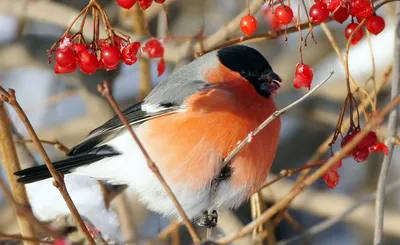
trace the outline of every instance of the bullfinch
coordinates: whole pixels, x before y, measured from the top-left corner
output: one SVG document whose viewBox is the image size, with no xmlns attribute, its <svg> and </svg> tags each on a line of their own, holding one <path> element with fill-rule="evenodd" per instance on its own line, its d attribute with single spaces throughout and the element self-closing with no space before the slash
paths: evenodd
<svg viewBox="0 0 400 245">
<path fill-rule="evenodd" d="M 209 210 L 213 210 L 212 214 L 225 209 L 238 207 L 265 182 L 276 153 L 280 130 L 280 118 L 276 119 L 263 130 L 231 160 L 228 165 L 224 165 L 223 161 L 237 144 L 277 109 L 272 97 L 280 87 L 281 78 L 274 73 L 269 63 L 263 55 L 255 49 L 244 45 L 233 45 L 205 54 L 173 73 L 155 87 L 144 100 L 125 109 L 123 113 L 175 195 L 188 217 L 197 224 L 209 227 L 215 226 L 215 217 L 205 217 Z M 66 159 L 52 163 L 57 171 L 63 174 L 85 175 L 100 180 L 106 180 L 111 184 L 127 184 L 138 193 L 142 202 L 151 210 L 179 220 L 178 213 L 172 201 L 153 173 L 147 166 L 146 159 L 119 118 L 115 116 L 99 127 L 90 132 L 88 136 L 69 151 Z M 52 177 L 46 166 L 35 166 L 15 173 L 20 183 L 29 183 Z M 217 188 L 213 190 L 211 182 L 216 179 L 220 180 Z M 215 195 L 210 195 L 212 188 Z"/>
</svg>

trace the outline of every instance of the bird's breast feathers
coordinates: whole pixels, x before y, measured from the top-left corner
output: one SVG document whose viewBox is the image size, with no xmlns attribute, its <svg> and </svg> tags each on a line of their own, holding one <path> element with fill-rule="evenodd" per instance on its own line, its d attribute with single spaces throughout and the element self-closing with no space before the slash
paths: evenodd
<svg viewBox="0 0 400 245">
<path fill-rule="evenodd" d="M 220 170 L 222 161 L 239 142 L 276 110 L 274 100 L 260 97 L 246 97 L 232 90 L 215 87 L 189 97 L 185 104 L 186 110 L 182 113 L 176 113 L 146 121 L 137 128 L 137 134 L 152 158 L 157 164 L 161 172 L 172 182 L 177 184 L 181 183 L 196 189 L 201 188 L 208 184 L 211 180 Z M 232 185 L 241 186 L 245 184 L 251 187 L 261 185 L 266 177 L 275 155 L 279 136 L 280 120 L 276 119 L 254 138 L 253 142 L 241 150 L 231 163 L 234 173 L 231 180 Z M 188 173 L 196 174 L 188 178 Z"/>
</svg>

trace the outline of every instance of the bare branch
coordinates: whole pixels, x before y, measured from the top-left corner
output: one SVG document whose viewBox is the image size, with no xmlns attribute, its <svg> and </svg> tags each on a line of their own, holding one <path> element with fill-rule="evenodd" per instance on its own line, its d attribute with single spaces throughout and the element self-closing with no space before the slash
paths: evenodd
<svg viewBox="0 0 400 245">
<path fill-rule="evenodd" d="M 94 241 L 83 221 L 66 188 L 65 183 L 63 179 L 58 173 L 52 163 L 38 137 L 25 113 L 21 107 L 16 99 L 15 91 L 11 89 L 7 92 L 4 88 L 0 86 L 0 99 L 8 103 L 12 106 L 19 116 L 21 120 L 24 124 L 34 143 L 38 150 L 41 154 L 44 160 L 46 165 L 55 181 L 54 183 L 56 187 L 60 192 L 64 199 L 71 213 L 77 221 L 79 227 L 81 231 L 85 236 L 88 241 L 91 245 L 95 245 Z"/>
<path fill-rule="evenodd" d="M 389 150 L 389 154 L 384 156 L 382 164 L 377 187 L 376 210 L 375 216 L 376 214 L 374 237 L 374 245 L 378 245 L 382 244 L 383 231 L 384 217 L 384 198 L 387 178 L 389 173 L 390 163 L 393 155 L 394 145 L 394 139 L 393 139 L 396 134 L 398 122 L 399 111 L 399 107 L 397 105 L 390 114 L 389 118 L 388 127 L 388 134 L 385 143 Z M 391 98 L 394 99 L 399 96 L 400 90 L 400 3 L 397 3 L 397 22 L 395 30 L 394 64 L 393 67 L 394 73 L 393 73 L 391 93 Z"/>
<path fill-rule="evenodd" d="M 120 119 L 124 124 L 127 129 L 138 146 L 147 160 L 148 167 L 151 169 L 162 185 L 168 194 L 171 198 L 186 226 L 189 232 L 192 237 L 194 243 L 197 244 L 201 241 L 196 231 L 176 198 L 174 194 L 162 175 L 159 171 L 155 163 L 154 163 L 137 136 L 134 132 L 132 128 L 127 120 L 120 110 L 118 105 L 112 96 L 109 87 L 109 85 L 105 80 L 103 86 L 99 85 L 98 88 L 99 92 L 107 99 Z"/>
<path fill-rule="evenodd" d="M 15 147 L 12 136 L 11 129 L 8 118 L 4 103 L 0 101 L 0 147 L 2 158 L 2 162 L 6 170 L 9 183 L 11 188 L 13 199 L 21 205 L 30 206 L 26 191 L 25 186 L 17 182 L 13 174 L 15 172 L 21 170 Z M 34 229 L 27 219 L 17 215 L 17 219 L 22 236 L 27 237 L 35 238 L 35 234 Z M 25 241 L 24 244 L 36 244 L 34 243 Z"/>
</svg>

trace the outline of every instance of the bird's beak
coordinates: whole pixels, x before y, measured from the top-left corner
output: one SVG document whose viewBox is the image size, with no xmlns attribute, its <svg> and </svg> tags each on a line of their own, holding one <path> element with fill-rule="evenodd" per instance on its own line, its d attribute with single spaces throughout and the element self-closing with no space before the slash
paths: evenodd
<svg viewBox="0 0 400 245">
<path fill-rule="evenodd" d="M 272 94 L 272 95 L 277 93 L 280 87 L 280 84 L 282 81 L 281 77 L 272 71 L 269 71 L 265 73 L 267 74 L 263 74 L 261 77 L 262 80 L 261 89 L 264 90 L 270 94 Z"/>
</svg>

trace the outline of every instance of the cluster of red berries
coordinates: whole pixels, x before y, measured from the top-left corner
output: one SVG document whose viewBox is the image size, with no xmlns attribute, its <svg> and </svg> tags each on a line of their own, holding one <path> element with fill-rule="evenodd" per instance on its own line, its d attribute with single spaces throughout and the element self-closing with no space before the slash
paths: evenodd
<svg viewBox="0 0 400 245">
<path fill-rule="evenodd" d="M 378 141 L 377 134 L 372 131 L 367 134 L 349 154 L 349 156 L 352 156 L 354 160 L 358 162 L 362 162 L 366 160 L 371 152 L 381 152 L 388 156 L 389 152 L 387 146 L 383 143 Z M 332 189 L 336 187 L 339 182 L 340 174 L 339 176 L 338 170 L 342 165 L 342 159 L 338 164 L 323 174 L 322 178 L 328 187 Z M 352 140 L 361 130 L 357 129 L 355 130 L 347 132 L 349 133 L 342 139 L 341 146 L 342 148 Z"/>
<path fill-rule="evenodd" d="M 279 29 L 281 24 L 282 25 L 288 25 L 293 19 L 293 13 L 292 9 L 288 6 L 283 4 L 278 7 L 275 10 L 272 17 L 272 13 L 271 8 L 266 8 L 263 12 L 263 13 L 265 20 L 271 23 L 275 29 Z M 240 22 L 240 26 L 241 30 L 244 34 L 248 36 L 254 34 L 257 29 L 258 24 L 257 19 L 252 15 L 250 14 L 243 17 L 242 18 Z"/>
<path fill-rule="evenodd" d="M 142 48 L 140 42 L 134 42 L 130 43 L 124 42 L 119 36 L 114 36 L 113 41 L 109 39 L 99 39 L 97 47 L 93 47 L 93 45 L 87 45 L 83 43 L 74 43 L 69 36 L 65 36 L 61 41 L 56 50 L 54 70 L 56 74 L 65 74 L 74 72 L 79 65 L 81 71 L 87 74 L 91 74 L 100 69 L 111 70 L 115 70 L 120 62 L 121 61 L 127 65 L 132 65 L 136 63 L 138 59 L 137 56 L 138 52 L 146 51 L 150 58 L 160 58 L 158 65 L 158 76 L 165 72 L 165 62 L 163 58 L 164 53 L 164 49 L 161 42 L 155 39 L 149 40 Z"/>
<path fill-rule="evenodd" d="M 360 142 L 350 153 L 350 154 L 354 159 L 354 160 L 358 162 L 362 162 L 366 160 L 371 152 L 382 152 L 387 155 L 388 154 L 388 150 L 387 146 L 383 143 L 378 141 L 377 134 L 371 130 Z M 351 141 L 359 132 L 359 130 L 355 130 L 357 131 L 350 132 L 344 137 L 341 143 L 341 147 L 343 147 Z"/>
<path fill-rule="evenodd" d="M 364 19 L 366 19 L 365 25 L 368 31 L 376 36 L 383 31 L 385 27 L 385 22 L 383 18 L 375 14 L 374 9 L 370 0 L 315 0 L 315 4 L 313 4 L 309 10 L 309 14 L 310 20 L 314 23 L 319 24 L 327 21 L 330 15 L 331 15 L 333 19 L 342 24 L 345 21 L 351 16 L 357 19 L 359 24 Z M 293 11 L 290 6 L 283 4 L 274 9 L 274 10 L 269 7 L 263 10 L 264 17 L 275 29 L 279 29 L 283 25 L 289 25 L 293 20 L 294 16 Z M 249 14 L 241 19 L 240 26 L 242 32 L 248 36 L 254 34 L 257 28 L 257 20 L 254 16 Z M 347 40 L 350 37 L 358 25 L 352 21 L 352 23 L 348 24 L 345 29 L 345 36 Z M 358 43 L 362 38 L 365 33 L 361 27 L 354 36 L 351 42 L 354 45 Z"/>
<path fill-rule="evenodd" d="M 311 21 L 318 24 L 324 22 L 328 19 L 330 14 L 332 15 L 333 19 L 342 24 L 345 21 L 351 16 L 352 18 L 352 23 L 348 24 L 345 29 L 345 38 L 349 39 L 354 32 L 358 25 L 358 24 L 353 22 L 353 18 L 356 18 L 359 24 L 362 20 L 366 19 L 366 27 L 369 32 L 375 35 L 377 35 L 383 31 L 385 27 L 385 22 L 383 18 L 375 14 L 374 9 L 370 0 L 316 0 L 316 2 L 310 9 L 309 13 Z M 353 39 L 351 40 L 351 44 L 355 45 L 362 39 L 364 32 L 362 28 L 360 28 L 354 35 Z"/>
<path fill-rule="evenodd" d="M 153 0 L 120 0 L 116 0 L 117 4 L 121 7 L 126 9 L 130 9 L 131 8 L 135 5 L 136 1 L 138 2 L 141 9 L 145 10 L 151 6 L 152 4 Z M 166 1 L 164 0 L 155 0 L 153 1 L 160 4 L 162 4 Z"/>
<path fill-rule="evenodd" d="M 309 91 L 311 87 L 311 83 L 313 79 L 313 72 L 312 68 L 308 65 L 306 64 L 300 63 L 296 65 L 295 77 L 294 78 L 293 86 L 298 89 L 298 88 L 305 87 L 309 89 Z"/>
</svg>

